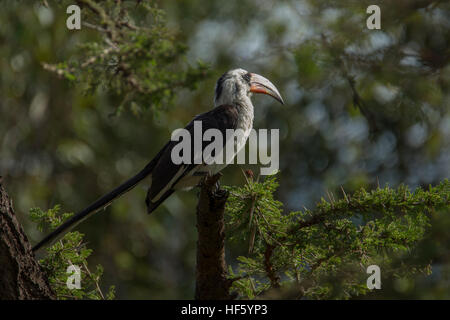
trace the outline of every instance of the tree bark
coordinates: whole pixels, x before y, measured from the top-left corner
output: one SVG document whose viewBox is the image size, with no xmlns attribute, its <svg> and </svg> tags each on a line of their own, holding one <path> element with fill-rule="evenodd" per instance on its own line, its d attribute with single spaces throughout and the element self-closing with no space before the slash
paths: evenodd
<svg viewBox="0 0 450 320">
<path fill-rule="evenodd" d="M 6 299 L 10 300 L 21 299 L 54 299 L 55 296 L 51 289 L 47 279 L 34 257 L 31 246 L 24 232 L 15 215 L 12 202 L 8 196 L 2 184 L 2 179 L 0 176 L 0 300 Z"/>
<path fill-rule="evenodd" d="M 221 300 L 233 298 L 229 292 L 232 282 L 227 276 L 227 271 L 225 259 L 225 251 L 224 240 L 225 236 L 224 227 L 224 216 L 225 206 L 228 196 L 228 192 L 217 187 L 217 183 L 221 176 L 220 173 L 213 176 L 207 176 L 203 182 L 200 191 L 199 199 L 197 207 L 197 228 L 198 232 L 197 251 L 196 282 L 195 299 L 200 300 Z"/>
</svg>

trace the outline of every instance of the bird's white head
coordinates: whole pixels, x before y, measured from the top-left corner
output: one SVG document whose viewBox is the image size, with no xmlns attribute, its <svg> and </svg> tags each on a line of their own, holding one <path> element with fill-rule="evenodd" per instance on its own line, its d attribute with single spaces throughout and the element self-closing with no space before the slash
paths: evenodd
<svg viewBox="0 0 450 320">
<path fill-rule="evenodd" d="M 284 104 L 282 97 L 275 86 L 267 79 L 260 75 L 253 73 L 251 73 L 243 69 L 233 69 L 223 74 L 216 82 L 214 103 L 216 107 L 225 104 L 233 104 L 238 103 L 240 104 L 251 105 L 250 96 L 251 98 L 252 93 L 260 93 L 267 94 L 271 96 L 281 103 Z"/>
</svg>

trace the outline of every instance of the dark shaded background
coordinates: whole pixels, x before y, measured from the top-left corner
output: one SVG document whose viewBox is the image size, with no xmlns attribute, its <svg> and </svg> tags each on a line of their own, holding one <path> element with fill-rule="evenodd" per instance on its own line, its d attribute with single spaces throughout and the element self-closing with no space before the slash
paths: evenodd
<svg viewBox="0 0 450 320">
<path fill-rule="evenodd" d="M 277 85 L 286 103 L 283 107 L 267 97 L 255 96 L 255 128 L 280 128 L 280 189 L 277 195 L 288 211 L 312 206 L 329 191 L 340 197 L 341 185 L 349 193 L 360 187 L 407 184 L 412 188 L 434 184 L 450 176 L 450 69 L 449 65 L 450 19 L 448 3 L 435 1 L 378 1 L 382 14 L 382 30 L 367 30 L 365 9 L 371 1 L 249 1 L 160 1 L 160 5 L 167 13 L 170 28 L 178 30 L 180 39 L 189 45 L 188 59 L 193 62 L 199 59 L 210 63 L 213 74 L 194 92 L 180 91 L 176 102 L 156 117 L 149 112 L 138 118 L 128 111 L 117 117 L 113 116 L 117 101 L 104 92 L 86 96 L 79 87 L 59 79 L 42 68 L 41 62 L 54 63 L 68 59 L 77 49 L 77 44 L 94 38 L 93 30 L 70 31 L 65 28 L 65 8 L 50 2 L 50 8 L 26 1 L 3 1 L 0 13 L 0 170 L 30 238 L 35 242 L 42 237 L 27 218 L 28 208 L 37 206 L 47 209 L 60 202 L 66 211 L 78 211 L 141 169 L 163 145 L 175 128 L 182 127 L 195 115 L 211 108 L 215 81 L 225 71 L 238 67 L 264 75 Z M 104 285 L 116 284 L 117 298 L 156 299 L 193 297 L 196 234 L 195 219 L 196 192 L 176 193 L 152 215 L 147 216 L 144 203 L 146 182 L 140 186 L 79 227 L 96 254 L 90 259 L 92 264 L 100 263 L 105 267 Z M 449 298 L 448 267 L 436 266 L 433 276 L 413 282 L 389 283 L 381 297 Z M 240 167 L 233 165 L 224 170 L 223 184 L 239 185 L 244 182 Z M 244 253 L 240 248 L 229 247 L 228 258 Z"/>
</svg>

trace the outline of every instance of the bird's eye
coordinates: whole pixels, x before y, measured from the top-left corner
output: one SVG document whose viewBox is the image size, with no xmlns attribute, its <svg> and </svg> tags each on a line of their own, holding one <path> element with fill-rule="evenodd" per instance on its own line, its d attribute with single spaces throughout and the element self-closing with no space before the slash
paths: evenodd
<svg viewBox="0 0 450 320">
<path fill-rule="evenodd" d="M 243 74 L 242 77 L 247 83 L 250 83 L 251 78 L 251 74 L 249 73 L 245 73 L 247 74 Z"/>
</svg>

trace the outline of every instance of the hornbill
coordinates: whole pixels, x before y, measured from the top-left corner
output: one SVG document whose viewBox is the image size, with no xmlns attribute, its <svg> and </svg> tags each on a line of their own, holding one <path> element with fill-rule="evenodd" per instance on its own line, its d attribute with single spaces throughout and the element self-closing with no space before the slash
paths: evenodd
<svg viewBox="0 0 450 320">
<path fill-rule="evenodd" d="M 180 189 L 188 190 L 198 185 L 206 174 L 215 174 L 222 170 L 227 164 L 205 163 L 196 164 L 195 161 L 188 163 L 175 164 L 171 157 L 172 150 L 178 142 L 170 140 L 158 153 L 140 172 L 109 193 L 105 195 L 61 225 L 33 247 L 33 251 L 54 242 L 67 232 L 100 209 L 104 208 L 114 200 L 134 187 L 145 178 L 149 176 L 150 184 L 146 198 L 148 213 L 153 211 L 175 191 Z M 234 69 L 223 74 L 218 80 L 215 87 L 214 108 L 207 112 L 197 115 L 185 128 L 193 137 L 194 127 L 194 121 L 201 121 L 203 133 L 210 128 L 218 129 L 224 136 L 227 129 L 241 129 L 244 134 L 235 141 L 234 157 L 245 144 L 253 125 L 254 110 L 251 100 L 252 93 L 259 93 L 268 94 L 284 105 L 283 99 L 274 85 L 267 79 L 257 74 L 241 69 Z M 201 148 L 205 148 L 204 141 Z"/>
</svg>

